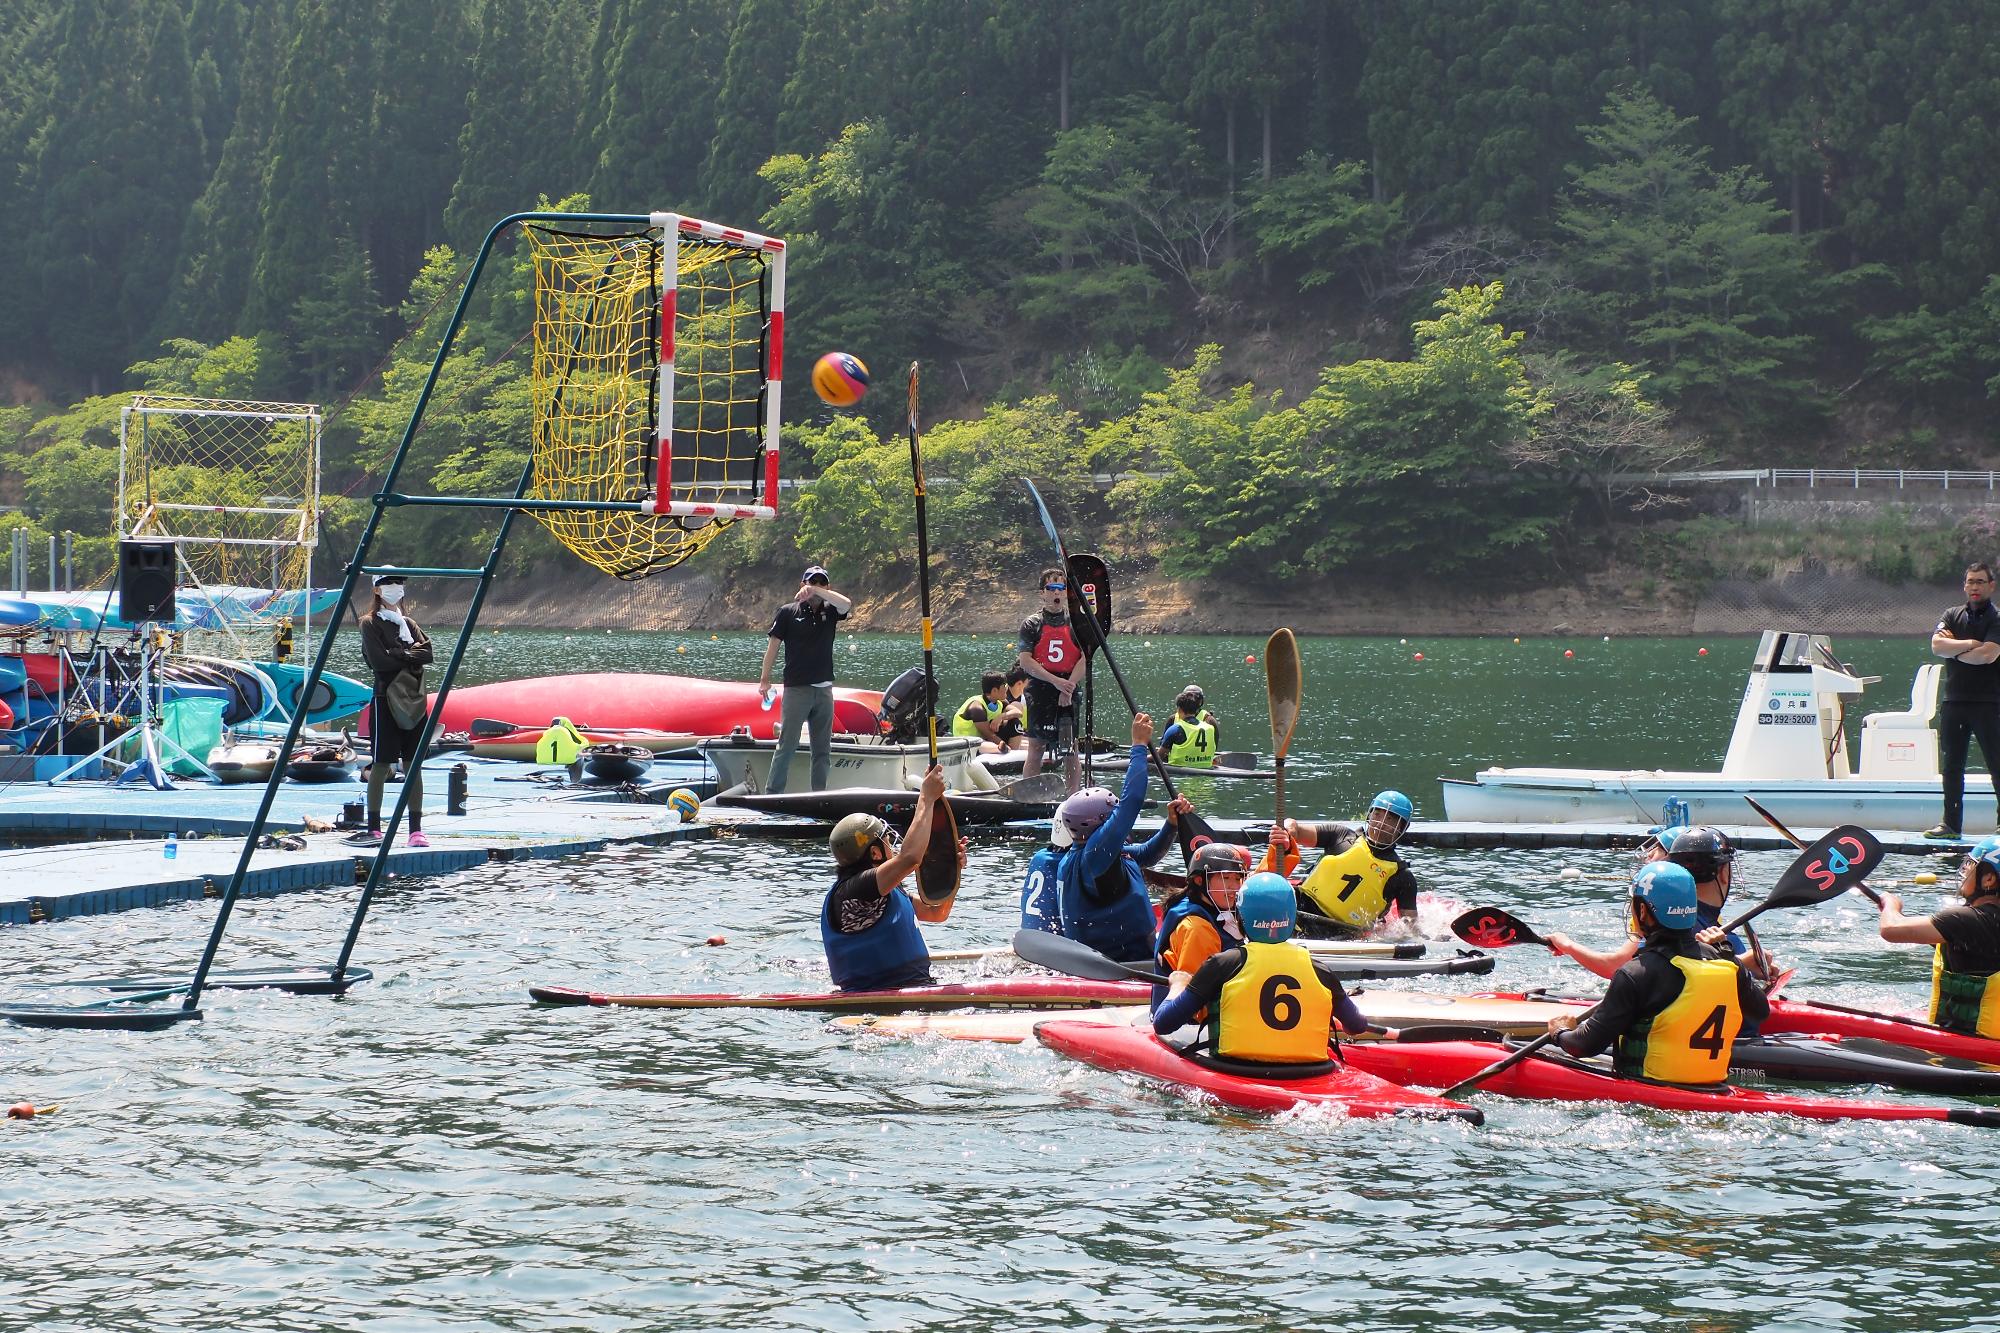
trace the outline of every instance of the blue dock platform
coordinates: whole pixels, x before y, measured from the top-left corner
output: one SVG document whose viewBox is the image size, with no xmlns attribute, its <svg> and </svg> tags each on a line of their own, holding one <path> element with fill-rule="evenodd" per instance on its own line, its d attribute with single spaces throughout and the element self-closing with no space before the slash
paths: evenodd
<svg viewBox="0 0 2000 1333">
<path fill-rule="evenodd" d="M 222 896 L 264 791 L 262 783 L 224 786 L 189 781 L 166 791 L 96 782 L 51 785 L 16 782 L 0 801 L 0 861 L 0 924 L 26 924 Z M 389 853 L 388 874 L 401 877 L 447 874 L 495 861 L 568 856 L 620 843 L 660 843 L 717 836 L 708 823 L 685 824 L 664 803 L 667 792 L 686 786 L 705 798 L 713 789 L 713 772 L 702 762 L 659 762 L 639 788 L 561 787 L 525 780 L 530 765 L 444 755 L 424 765 L 427 849 L 410 849 L 400 836 Z M 355 885 L 365 880 L 376 849 L 346 843 L 347 830 L 308 832 L 308 817 L 318 825 L 335 824 L 345 803 L 366 800 L 364 782 L 283 784 L 272 810 L 266 831 L 303 837 L 302 851 L 274 845 L 255 851 L 242 892 L 249 897 Z M 444 814 L 450 769 L 462 761 L 468 770 L 465 814 Z M 170 833 L 178 838 L 173 858 L 164 855 Z M 399 790 L 393 783 L 385 796 L 385 815 Z"/>
</svg>

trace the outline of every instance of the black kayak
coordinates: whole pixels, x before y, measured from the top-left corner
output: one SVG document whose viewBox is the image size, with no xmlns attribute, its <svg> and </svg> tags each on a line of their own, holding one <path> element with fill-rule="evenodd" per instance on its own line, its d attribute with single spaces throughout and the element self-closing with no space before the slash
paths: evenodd
<svg viewBox="0 0 2000 1333">
<path fill-rule="evenodd" d="M 1736 1042 L 1731 1057 L 1731 1076 L 1738 1079 L 1747 1074 L 1792 1081 L 1826 1083 L 1869 1083 L 1892 1088 L 1960 1096 L 2000 1096 L 2000 1066 L 1934 1054 L 1879 1039 L 1831 1037 L 1791 1034 Z"/>
<path fill-rule="evenodd" d="M 836 820 L 853 813 L 875 814 L 896 824 L 906 824 L 913 814 L 917 796 L 915 792 L 868 788 L 851 788 L 795 793 L 717 796 L 714 804 L 746 808 L 766 813 Z M 1053 817 L 1055 802 L 1021 801 L 995 795 L 949 793 L 945 798 L 959 825 L 1003 823 L 1020 820 L 1045 820 Z"/>
<path fill-rule="evenodd" d="M 1314 959 L 1315 966 L 1347 980 L 1368 980 L 1430 975 L 1476 975 L 1492 972 L 1496 960 L 1492 954 L 1460 950 L 1456 956 L 1448 958 L 1357 958 L 1321 956 Z"/>
</svg>

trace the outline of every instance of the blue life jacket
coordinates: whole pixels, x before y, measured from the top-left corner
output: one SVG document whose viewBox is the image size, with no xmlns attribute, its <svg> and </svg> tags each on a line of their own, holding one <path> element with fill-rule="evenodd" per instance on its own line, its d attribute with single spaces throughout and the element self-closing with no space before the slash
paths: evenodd
<svg viewBox="0 0 2000 1333">
<path fill-rule="evenodd" d="M 1113 890 L 1107 895 L 1087 895 L 1081 874 L 1086 848 L 1074 846 L 1063 853 L 1057 873 L 1060 934 L 1090 946 L 1118 961 L 1130 962 L 1146 958 L 1152 950 L 1155 928 L 1153 913 L 1139 867 L 1131 855 L 1120 852 L 1094 888 Z"/>
<path fill-rule="evenodd" d="M 820 911 L 822 939 L 834 985 L 844 991 L 876 990 L 930 984 L 929 955 L 909 897 L 899 889 L 888 893 L 884 912 L 874 925 L 854 935 L 836 931 L 831 914 L 832 893 L 830 889 Z"/>
<path fill-rule="evenodd" d="M 1180 897 L 1163 912 L 1154 942 L 1155 967 L 1163 974 L 1169 970 L 1165 957 L 1165 952 L 1176 929 L 1189 916 L 1198 916 L 1208 921 L 1216 930 L 1222 950 L 1240 947 L 1244 942 L 1225 927 L 1217 913 L 1188 894 Z M 1151 1006 L 1156 1010 L 1166 997 L 1168 987 L 1156 983 L 1153 988 Z"/>
<path fill-rule="evenodd" d="M 1031 860 L 1022 883 L 1020 929 L 1060 934 L 1057 875 L 1063 850 L 1049 845 L 1037 850 Z"/>
</svg>

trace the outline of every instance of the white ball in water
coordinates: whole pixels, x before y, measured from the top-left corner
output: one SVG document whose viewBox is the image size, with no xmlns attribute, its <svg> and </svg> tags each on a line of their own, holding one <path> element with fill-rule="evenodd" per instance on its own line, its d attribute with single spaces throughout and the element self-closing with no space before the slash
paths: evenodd
<svg viewBox="0 0 2000 1333">
<path fill-rule="evenodd" d="M 1406 646 L 1408 642 L 1407 638 L 1399 639 L 1399 644 Z"/>
<path fill-rule="evenodd" d="M 1583 879 L 1582 871 L 1574 867 L 1564 867 L 1559 873 L 1558 878 L 1566 881 Z"/>
</svg>

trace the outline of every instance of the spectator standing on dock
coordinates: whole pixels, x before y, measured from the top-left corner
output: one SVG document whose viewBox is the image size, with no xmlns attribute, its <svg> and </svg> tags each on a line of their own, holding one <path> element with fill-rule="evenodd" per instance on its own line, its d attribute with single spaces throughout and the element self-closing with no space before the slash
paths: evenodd
<svg viewBox="0 0 2000 1333">
<path fill-rule="evenodd" d="M 424 668 L 433 662 L 432 643 L 405 609 L 406 578 L 387 571 L 374 575 L 371 609 L 360 621 L 363 657 L 373 673 L 374 689 L 370 718 L 373 755 L 368 779 L 367 828 L 346 840 L 359 845 L 379 845 L 383 838 L 381 817 L 384 789 L 396 763 L 403 763 L 408 794 L 409 846 L 419 848 L 430 845 L 421 829 L 422 761 L 421 737 L 429 707 L 424 686 Z"/>
<path fill-rule="evenodd" d="M 852 600 L 832 589 L 827 571 L 817 563 L 804 570 L 796 597 L 779 607 L 770 630 L 759 679 L 759 694 L 768 700 L 772 690 L 772 670 L 781 643 L 785 652 L 781 722 L 766 789 L 771 795 L 785 792 L 802 724 L 811 727 L 810 790 L 822 790 L 829 784 L 830 748 L 834 719 L 834 649 L 838 623 L 850 616 Z"/>
<path fill-rule="evenodd" d="M 1990 776 L 1994 777 L 1996 801 L 2000 801 L 2000 614 L 1991 603 L 1996 581 L 1991 566 L 1982 560 L 1968 565 L 1964 577 L 1965 604 L 1946 610 L 1931 639 L 1931 652 L 1946 659 L 1937 723 L 1940 771 L 1943 789 L 1942 822 L 1925 833 L 1926 838 L 1957 839 L 1963 828 L 1964 773 L 1971 739 L 1976 738 Z"/>
</svg>

